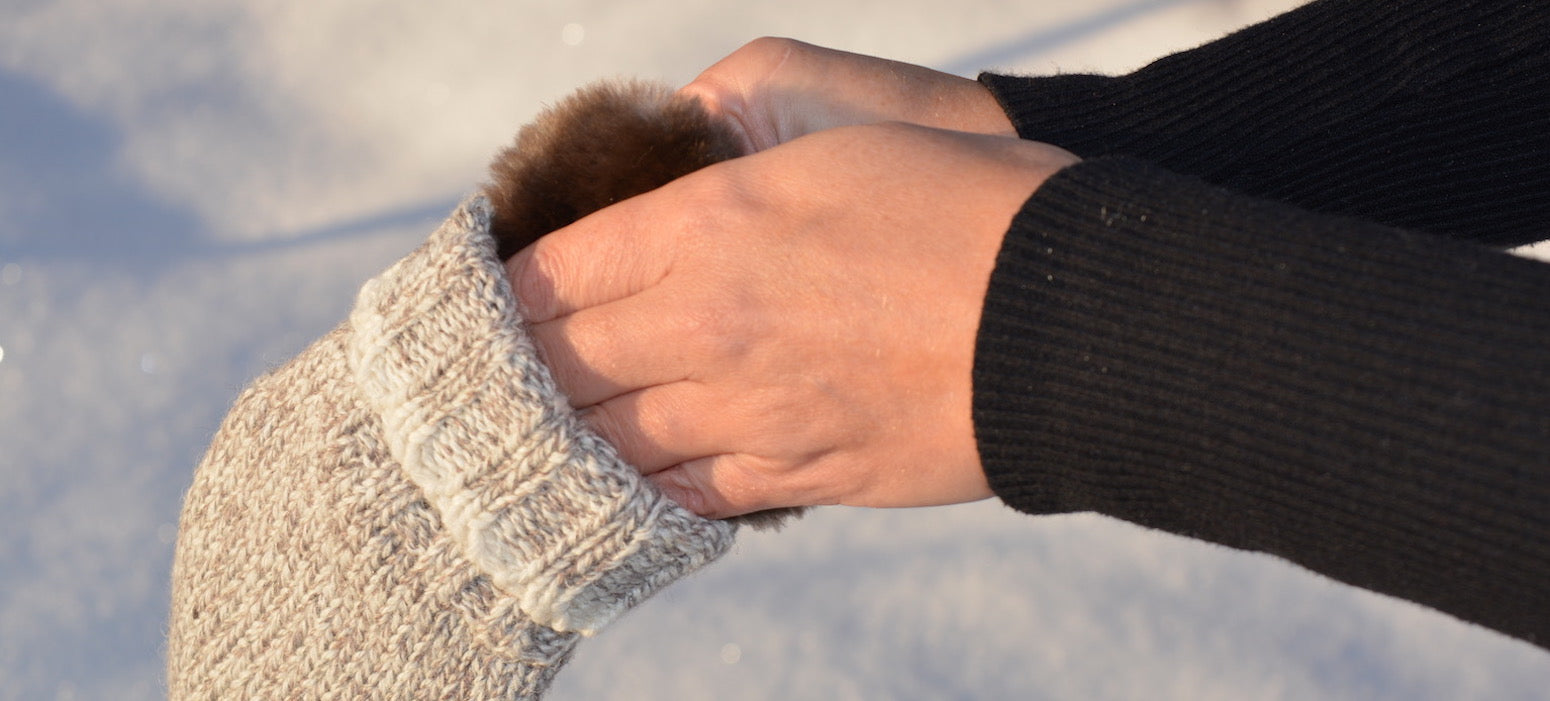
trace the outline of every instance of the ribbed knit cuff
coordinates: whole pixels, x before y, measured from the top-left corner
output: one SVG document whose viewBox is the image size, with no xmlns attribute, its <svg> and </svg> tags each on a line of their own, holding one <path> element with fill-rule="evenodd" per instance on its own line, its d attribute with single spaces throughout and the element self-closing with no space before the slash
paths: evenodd
<svg viewBox="0 0 1550 701">
<path fill-rule="evenodd" d="M 1541 396 L 1517 389 L 1544 385 L 1544 338 L 1550 338 L 1550 279 L 1543 264 L 1456 241 L 1311 213 L 1239 195 L 1129 158 L 1084 160 L 1049 179 L 1016 216 L 992 275 L 976 351 L 976 419 L 987 464 L 998 490 L 1036 501 L 1032 511 L 1090 510 L 1115 497 L 1108 488 L 1090 490 L 1093 473 L 1079 469 L 1090 458 L 1126 471 L 1156 468 L 1176 471 L 1248 446 L 1264 452 L 1254 459 L 1283 465 L 1280 453 L 1330 448 L 1318 457 L 1340 465 L 1365 458 L 1346 450 L 1404 438 L 1408 449 L 1443 450 L 1457 440 L 1447 419 L 1478 425 L 1498 404 L 1514 422 Z M 1032 439 L 1053 453 L 1041 471 L 1048 484 L 1026 484 L 1019 446 Z M 1550 417 L 1532 412 L 1528 425 L 1491 427 L 1491 433 L 1550 432 Z M 1409 415 L 1392 415 L 1396 408 L 1426 407 L 1413 413 L 1443 426 L 1416 424 Z M 1346 417 L 1361 415 L 1360 425 L 1327 425 L 1320 416 Z M 1263 434 L 1264 416 L 1286 416 L 1274 434 Z M 1490 452 L 1492 441 L 1472 436 L 1468 442 Z M 1472 397 L 1454 396 L 1460 387 L 1471 388 Z"/>
<path fill-rule="evenodd" d="M 1023 138 L 1053 142 L 1081 155 L 1125 154 L 1139 156 L 1181 172 L 1203 175 L 1192 165 L 1223 161 L 1224 154 L 1316 138 L 1319 132 L 1368 113 L 1376 106 L 1412 100 L 1423 94 L 1445 99 L 1451 78 L 1472 71 L 1487 56 L 1492 70 L 1513 71 L 1506 58 L 1540 54 L 1550 39 L 1544 36 L 1547 13 L 1527 5 L 1489 0 L 1412 0 L 1402 6 L 1361 0 L 1326 0 L 1307 4 L 1194 49 L 1166 56 L 1129 74 L 1116 77 L 1074 74 L 1032 78 L 984 73 L 979 78 L 1004 106 Z"/>
<path fill-rule="evenodd" d="M 1505 246 L 1536 242 L 1547 235 L 1543 224 L 1550 216 L 1550 161 L 1543 156 L 1550 148 L 1550 13 L 1543 4 L 1472 0 L 1409 0 L 1403 3 L 1377 3 L 1366 0 L 1320 0 L 1187 52 L 1172 54 L 1125 76 L 1067 75 L 1024 77 L 984 74 L 979 78 L 1001 104 L 1023 138 L 1055 144 L 1081 156 L 1128 155 L 1247 194 L 1292 204 L 1300 208 Z"/>
<path fill-rule="evenodd" d="M 1537 603 L 1503 618 L 1500 601 L 1541 602 L 1550 564 L 1541 559 L 1550 522 L 1550 463 L 1543 447 L 1550 443 L 1550 266 L 1447 239 L 1314 214 L 1232 193 L 1128 159 L 1092 159 L 1064 170 L 1042 185 L 1014 220 L 991 279 L 976 348 L 974 418 L 982 460 L 993 490 L 1012 506 L 1031 512 L 1097 511 L 1141 524 L 1241 548 L 1279 554 L 1337 578 L 1428 604 L 1521 636 L 1548 629 L 1546 609 Z M 1479 573 L 1458 587 L 1460 571 Z"/>
<path fill-rule="evenodd" d="M 348 357 L 362 399 L 380 415 L 388 448 L 435 509 L 468 558 L 512 597 L 531 620 L 559 631 L 591 634 L 660 588 L 718 557 L 731 546 L 734 527 L 695 516 L 661 495 L 576 418 L 540 360 L 515 311 L 516 306 L 489 235 L 490 209 L 483 197 L 466 200 L 421 248 L 364 286 L 350 318 Z"/>
</svg>

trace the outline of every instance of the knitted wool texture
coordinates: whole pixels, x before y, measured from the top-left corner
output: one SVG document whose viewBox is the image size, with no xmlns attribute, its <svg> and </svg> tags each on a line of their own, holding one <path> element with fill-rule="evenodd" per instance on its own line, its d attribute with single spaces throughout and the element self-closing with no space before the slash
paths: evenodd
<svg viewBox="0 0 1550 701">
<path fill-rule="evenodd" d="M 657 590 L 723 554 L 732 541 L 734 526 L 697 517 L 659 494 L 573 415 L 521 326 L 490 233 L 491 210 L 483 196 L 467 200 L 422 247 L 364 286 L 348 321 L 243 393 L 221 427 L 186 497 L 174 568 L 169 657 L 170 698 L 538 698 L 577 643 Z"/>
</svg>

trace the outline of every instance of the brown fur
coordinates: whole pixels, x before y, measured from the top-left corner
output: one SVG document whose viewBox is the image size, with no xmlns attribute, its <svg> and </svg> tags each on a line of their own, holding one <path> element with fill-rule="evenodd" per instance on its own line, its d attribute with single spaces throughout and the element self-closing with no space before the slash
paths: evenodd
<svg viewBox="0 0 1550 701">
<path fill-rule="evenodd" d="M 668 88 L 641 82 L 599 82 L 584 88 L 540 114 L 533 123 L 520 129 L 514 145 L 500 153 L 491 164 L 493 180 L 485 189 L 495 208 L 493 231 L 503 261 L 536 239 L 609 205 L 656 188 L 700 168 L 741 155 L 740 141 L 728 126 L 712 119 L 696 100 L 675 96 Z"/>
<path fill-rule="evenodd" d="M 712 118 L 696 100 L 676 96 L 669 88 L 642 82 L 600 82 L 586 87 L 540 114 L 533 123 L 520 129 L 515 144 L 498 154 L 491 164 L 493 181 L 484 188 L 494 207 L 492 231 L 502 261 L 541 237 L 609 205 L 657 188 L 702 167 L 743 155 L 740 140 L 728 126 Z M 778 529 L 786 518 L 800 514 L 803 509 L 775 509 L 741 516 L 733 520 L 758 529 Z"/>
</svg>

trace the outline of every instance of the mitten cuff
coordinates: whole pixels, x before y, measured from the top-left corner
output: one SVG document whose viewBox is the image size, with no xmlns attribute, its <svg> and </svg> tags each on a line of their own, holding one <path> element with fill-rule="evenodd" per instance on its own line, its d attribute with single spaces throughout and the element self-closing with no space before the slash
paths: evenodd
<svg viewBox="0 0 1550 701">
<path fill-rule="evenodd" d="M 349 321 L 348 361 L 361 399 L 381 419 L 383 440 L 410 480 L 421 489 L 467 557 L 509 595 L 533 621 L 563 632 L 594 633 L 660 588 L 718 557 L 731 546 L 733 526 L 700 518 L 663 496 L 620 459 L 614 449 L 581 423 L 555 385 L 524 328 L 489 232 L 491 210 L 483 196 L 466 200 L 421 248 L 363 286 Z"/>
</svg>

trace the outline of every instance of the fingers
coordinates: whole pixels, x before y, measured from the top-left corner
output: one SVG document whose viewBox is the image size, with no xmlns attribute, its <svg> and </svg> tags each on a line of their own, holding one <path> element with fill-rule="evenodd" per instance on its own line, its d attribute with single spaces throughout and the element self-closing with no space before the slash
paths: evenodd
<svg viewBox="0 0 1550 701">
<path fill-rule="evenodd" d="M 774 507 L 764 505 L 764 500 L 753 490 L 742 486 L 734 477 L 747 473 L 738 464 L 740 455 L 715 455 L 676 465 L 653 474 L 648 477 L 664 494 L 685 508 L 703 517 L 721 519 Z"/>
<path fill-rule="evenodd" d="M 704 71 L 679 92 L 699 99 L 712 114 L 727 118 L 741 133 L 747 153 L 765 150 L 810 133 L 837 127 L 896 121 L 951 130 L 1016 137 L 1014 126 L 990 92 L 976 81 L 916 65 L 816 46 L 791 39 L 767 37 L 754 40 Z"/>
<path fill-rule="evenodd" d="M 695 512 L 720 517 L 783 506 L 838 502 L 875 506 L 928 505 L 988 494 L 975 451 L 969 401 L 974 329 L 1006 222 L 1049 175 L 1075 157 L 1035 143 L 897 124 L 827 130 L 773 149 L 713 166 L 593 215 L 546 238 L 513 259 L 511 272 L 541 351 L 589 422 L 631 462 Z"/>
<path fill-rule="evenodd" d="M 529 325 L 529 331 L 557 382 L 574 408 L 586 408 L 632 391 L 687 379 L 696 359 L 691 356 L 692 345 L 685 343 L 685 330 L 677 313 L 682 306 L 665 300 L 672 292 L 655 287 L 627 298 L 598 306 L 582 309 L 549 321 Z"/>
<path fill-rule="evenodd" d="M 747 454 L 718 454 L 684 462 L 651 474 L 647 478 L 667 496 L 685 508 L 703 517 L 722 519 L 775 508 L 839 503 L 838 499 L 821 497 L 817 486 L 798 482 L 790 471 L 772 470 L 769 461 Z"/>
<path fill-rule="evenodd" d="M 680 463 L 716 454 L 719 449 L 717 402 L 712 402 L 704 384 L 686 381 L 656 386 L 628 393 L 591 407 L 582 413 L 583 419 L 601 436 L 614 446 L 624 460 L 645 474 L 649 475 Z"/>
<path fill-rule="evenodd" d="M 655 284 L 667 273 L 672 257 L 672 227 L 646 218 L 640 213 L 651 193 L 603 209 L 548 235 L 514 255 L 506 263 L 507 274 L 524 317 L 529 323 L 543 323 L 581 309 L 628 297 Z"/>
<path fill-rule="evenodd" d="M 776 507 L 832 503 L 836 479 L 823 480 L 829 461 L 821 457 L 811 460 L 821 468 L 816 471 L 794 470 L 791 457 L 728 452 L 731 446 L 749 448 L 738 429 L 747 425 L 753 407 L 741 396 L 722 396 L 716 386 L 694 381 L 683 381 L 632 392 L 593 406 L 582 413 L 583 420 L 618 451 L 620 457 L 640 471 L 684 507 L 709 518 L 724 518 Z"/>
<path fill-rule="evenodd" d="M 770 503 L 770 496 L 754 486 L 764 483 L 751 463 L 764 462 L 747 455 L 720 454 L 726 444 L 722 432 L 727 414 L 739 413 L 726 398 L 715 398 L 713 390 L 700 382 L 682 381 L 631 392 L 591 407 L 580 414 L 585 422 L 616 449 L 622 459 L 648 477 L 671 498 L 689 510 L 710 518 L 725 518 L 780 505 Z M 729 421 L 734 427 L 739 422 L 734 418 Z"/>
<path fill-rule="evenodd" d="M 677 94 L 697 101 L 713 119 L 723 120 L 741 140 L 742 153 L 749 154 L 768 148 L 778 143 L 766 120 L 753 118 L 748 111 L 745 85 L 722 73 L 713 73 L 718 68 L 714 66 L 680 89 Z"/>
<path fill-rule="evenodd" d="M 787 63 L 793 53 L 811 47 L 791 39 L 764 37 L 752 41 L 705 70 L 692 82 L 680 89 L 680 94 L 698 98 L 711 114 L 730 120 L 744 140 L 745 152 L 752 153 L 770 148 L 786 140 L 779 131 L 783 120 L 770 111 L 770 101 L 763 98 L 778 71 Z"/>
</svg>

